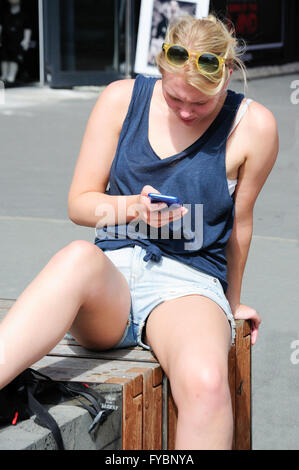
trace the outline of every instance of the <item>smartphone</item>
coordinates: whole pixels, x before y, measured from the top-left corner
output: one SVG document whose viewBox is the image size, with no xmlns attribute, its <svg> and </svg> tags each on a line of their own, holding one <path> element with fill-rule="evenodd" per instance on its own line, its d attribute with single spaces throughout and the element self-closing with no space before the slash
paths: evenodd
<svg viewBox="0 0 299 470">
<path fill-rule="evenodd" d="M 171 204 L 182 205 L 182 203 L 178 198 L 174 196 L 170 196 L 162 194 L 152 193 L 148 193 L 148 197 L 150 197 L 152 203 L 156 203 L 160 202 L 165 203 L 169 206 L 173 205 Z"/>
</svg>

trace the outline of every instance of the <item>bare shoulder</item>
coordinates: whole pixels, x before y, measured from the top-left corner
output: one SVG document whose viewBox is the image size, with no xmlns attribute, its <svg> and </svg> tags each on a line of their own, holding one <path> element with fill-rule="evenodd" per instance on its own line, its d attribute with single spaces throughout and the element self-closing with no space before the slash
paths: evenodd
<svg viewBox="0 0 299 470">
<path fill-rule="evenodd" d="M 242 136 L 245 147 L 246 157 L 243 163 L 239 169 L 239 181 L 236 190 L 235 199 L 240 218 L 246 214 L 253 208 L 255 201 L 275 163 L 278 154 L 279 144 L 277 125 L 275 117 L 271 111 L 263 105 L 257 102 L 253 101 L 248 108 L 244 122 Z"/>
<path fill-rule="evenodd" d="M 278 151 L 279 141 L 277 124 L 276 119 L 272 112 L 265 106 L 253 100 L 249 105 L 244 122 L 245 126 L 243 128 L 243 136 L 246 147 L 245 151 L 246 153 L 247 166 L 256 166 L 274 164 Z"/>
<path fill-rule="evenodd" d="M 125 79 L 112 82 L 106 86 L 99 96 L 93 110 L 91 117 L 96 119 L 105 117 L 105 120 L 111 124 L 115 124 L 117 127 L 121 126 L 126 116 L 129 106 L 133 90 L 135 79 Z"/>
<path fill-rule="evenodd" d="M 276 139 L 278 132 L 276 119 L 272 112 L 268 108 L 261 104 L 255 101 L 253 101 L 248 108 L 247 116 L 247 120 L 248 130 L 250 133 L 252 138 L 259 138 L 263 136 L 269 138 Z"/>
<path fill-rule="evenodd" d="M 136 79 L 122 79 L 124 80 L 119 80 L 112 82 L 105 87 L 101 94 L 99 98 L 103 97 L 107 100 L 126 103 L 130 101 L 130 99 L 134 85 Z"/>
</svg>

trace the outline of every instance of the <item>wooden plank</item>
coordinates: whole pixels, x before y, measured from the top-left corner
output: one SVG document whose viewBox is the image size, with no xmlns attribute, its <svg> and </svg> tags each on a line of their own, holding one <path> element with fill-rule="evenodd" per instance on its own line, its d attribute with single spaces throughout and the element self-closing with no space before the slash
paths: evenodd
<svg viewBox="0 0 299 470">
<path fill-rule="evenodd" d="M 134 397 L 134 382 L 130 381 L 125 384 L 123 392 L 123 413 L 122 436 L 122 450 L 142 450 L 142 438 L 143 418 L 142 407 L 143 403 L 143 399 L 142 394 Z"/>
<path fill-rule="evenodd" d="M 115 360 L 129 361 L 140 362 L 158 363 L 157 359 L 152 355 L 150 351 L 139 349 L 127 348 L 121 349 L 101 351 L 95 351 L 87 349 L 77 344 L 72 342 L 71 344 L 62 344 L 60 343 L 51 350 L 47 355 L 50 356 L 73 357 L 90 358 L 98 359 Z"/>
<path fill-rule="evenodd" d="M 167 419 L 168 421 L 167 426 L 168 430 L 167 449 L 170 450 L 175 450 L 176 431 L 177 423 L 177 415 L 178 411 L 171 393 L 170 385 L 168 381 L 168 398 L 167 402 L 168 410 L 168 415 Z"/>
<path fill-rule="evenodd" d="M 15 299 L 6 299 L 0 298 L 0 309 L 4 309 L 8 310 L 15 302 Z"/>
<path fill-rule="evenodd" d="M 232 404 L 233 418 L 233 423 L 235 423 L 236 417 L 235 395 L 236 393 L 236 348 L 235 344 L 233 345 L 232 345 L 229 353 L 228 362 L 228 373 L 229 385 L 231 397 Z M 235 449 L 235 424 L 234 426 L 234 431 L 232 443 L 232 449 Z"/>
<path fill-rule="evenodd" d="M 251 450 L 251 339 L 250 328 L 248 329 L 248 322 L 242 321 L 238 321 L 237 327 L 236 344 L 236 387 L 235 402 L 236 410 L 235 433 L 235 446 L 236 450 Z M 250 332 L 246 335 L 243 334 L 248 331 Z M 243 324 L 247 322 L 247 326 Z"/>
<path fill-rule="evenodd" d="M 86 382 L 103 383 L 113 378 L 129 377 L 135 377 L 140 374 L 132 372 L 128 372 L 128 369 L 139 366 L 139 362 L 113 361 L 109 361 L 94 359 L 73 357 L 69 358 L 49 356 L 46 356 L 31 367 L 38 370 L 56 380 L 82 381 Z M 159 368 L 159 364 L 153 364 L 145 363 L 143 367 L 155 368 Z"/>
<path fill-rule="evenodd" d="M 163 371 L 161 367 L 156 367 L 152 369 L 153 373 L 153 387 L 157 387 L 158 385 L 162 383 L 163 377 Z"/>
<path fill-rule="evenodd" d="M 150 447 L 145 447 L 149 450 L 162 450 L 162 399 L 163 387 L 162 382 L 159 386 L 153 387 L 152 394 L 153 392 L 152 398 L 152 402 L 153 414 L 154 418 L 151 424 L 152 428 L 151 445 Z M 151 416 L 151 410 L 150 407 L 147 411 L 147 415 Z M 145 426 L 145 432 L 147 432 L 147 428 Z"/>
<path fill-rule="evenodd" d="M 240 322 L 241 323 L 242 321 L 243 327 L 243 335 L 244 337 L 250 335 L 251 333 L 251 324 L 250 320 L 237 320 L 236 323 Z"/>
<path fill-rule="evenodd" d="M 15 300 L 11 299 L 0 299 L 0 322 L 2 321 L 12 306 L 14 304 Z"/>
<path fill-rule="evenodd" d="M 152 383 L 152 371 L 144 369 L 142 370 L 143 377 L 143 448 L 144 450 L 148 450 L 161 449 L 161 438 L 162 436 L 161 431 L 162 427 L 161 416 L 161 396 L 158 406 L 160 409 L 157 409 L 154 398 L 154 393 Z"/>
<path fill-rule="evenodd" d="M 9 310 L 0 310 L 0 322 L 3 320 L 6 315 L 8 311 Z"/>
<path fill-rule="evenodd" d="M 153 373 L 154 369 L 135 367 L 127 371 L 129 372 L 140 372 L 143 376 L 143 450 L 158 450 L 162 448 L 162 386 L 161 381 L 158 386 L 154 386 Z M 162 380 L 162 373 L 161 378 Z"/>
</svg>

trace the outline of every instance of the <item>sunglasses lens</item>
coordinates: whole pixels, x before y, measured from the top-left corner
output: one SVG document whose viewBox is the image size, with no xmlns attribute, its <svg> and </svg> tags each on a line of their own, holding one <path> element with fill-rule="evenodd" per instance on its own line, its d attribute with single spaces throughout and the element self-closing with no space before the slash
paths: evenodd
<svg viewBox="0 0 299 470">
<path fill-rule="evenodd" d="M 219 61 L 217 57 L 215 55 L 206 53 L 200 56 L 198 60 L 198 65 L 200 69 L 204 72 L 209 73 L 216 73 L 219 67 Z"/>
<path fill-rule="evenodd" d="M 170 63 L 174 65 L 179 66 L 183 65 L 188 59 L 189 55 L 188 56 L 188 52 L 184 47 L 178 46 L 172 46 L 168 49 L 167 53 L 167 57 Z"/>
</svg>

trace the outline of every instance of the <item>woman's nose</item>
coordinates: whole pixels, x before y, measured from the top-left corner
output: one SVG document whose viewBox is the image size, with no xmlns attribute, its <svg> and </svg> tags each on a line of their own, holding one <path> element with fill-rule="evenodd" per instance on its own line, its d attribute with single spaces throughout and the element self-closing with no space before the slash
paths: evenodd
<svg viewBox="0 0 299 470">
<path fill-rule="evenodd" d="M 193 115 L 193 112 L 191 108 L 189 107 L 185 107 L 180 109 L 180 116 L 185 119 L 186 119 Z"/>
</svg>

